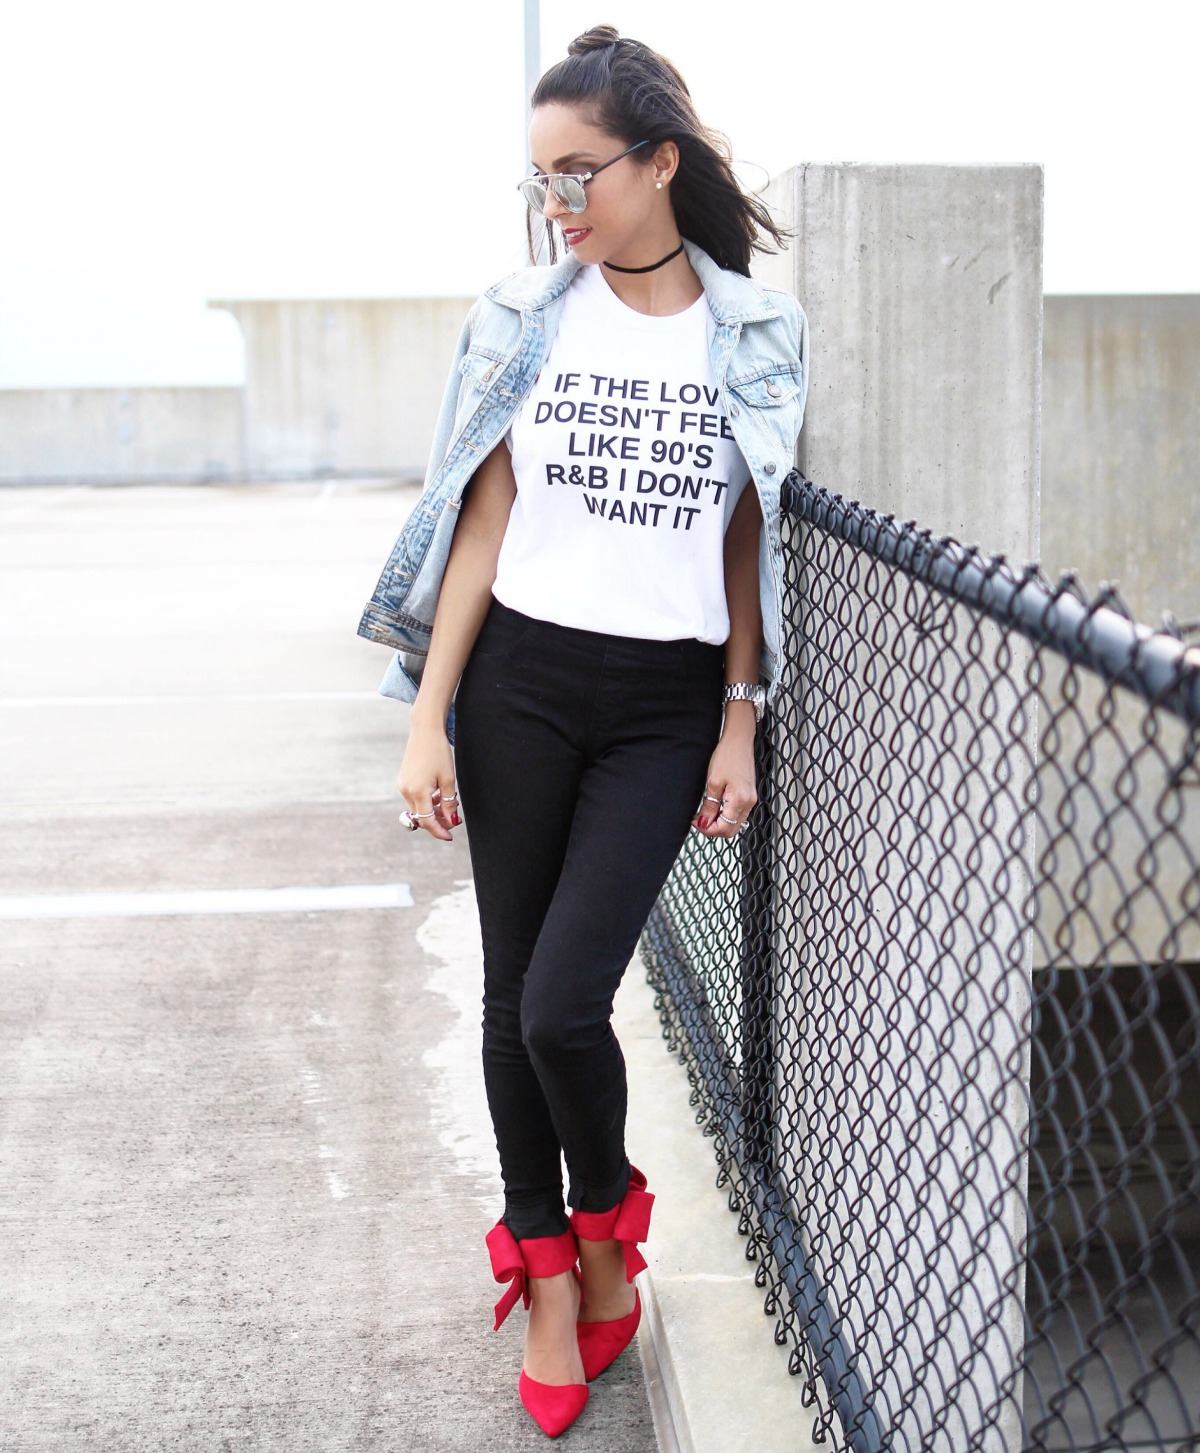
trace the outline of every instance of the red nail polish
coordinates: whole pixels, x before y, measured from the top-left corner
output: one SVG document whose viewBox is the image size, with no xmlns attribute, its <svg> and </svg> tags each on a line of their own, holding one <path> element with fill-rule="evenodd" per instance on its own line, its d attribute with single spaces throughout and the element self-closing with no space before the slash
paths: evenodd
<svg viewBox="0 0 1200 1453">
<path fill-rule="evenodd" d="M 461 817 L 456 810 L 452 818 L 453 825 L 461 825 Z"/>
<path fill-rule="evenodd" d="M 712 819 L 709 817 L 701 817 L 700 822 L 700 827 L 706 831 L 711 825 Z"/>
</svg>

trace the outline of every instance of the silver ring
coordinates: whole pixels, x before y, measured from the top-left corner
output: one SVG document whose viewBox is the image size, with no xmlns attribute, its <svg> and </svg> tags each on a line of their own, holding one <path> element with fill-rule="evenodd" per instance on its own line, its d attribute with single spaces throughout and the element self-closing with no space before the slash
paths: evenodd
<svg viewBox="0 0 1200 1453">
<path fill-rule="evenodd" d="M 723 797 L 715 797 L 709 794 L 705 794 L 702 800 L 717 802 L 719 806 L 724 801 Z"/>
<path fill-rule="evenodd" d="M 453 794 L 449 796 L 444 796 L 440 798 L 440 802 L 443 806 L 449 803 L 457 804 L 459 799 L 457 794 Z"/>
<path fill-rule="evenodd" d="M 718 812 L 718 819 L 728 824 L 740 827 L 744 826 L 744 822 L 739 820 L 726 817 L 723 813 Z"/>
</svg>

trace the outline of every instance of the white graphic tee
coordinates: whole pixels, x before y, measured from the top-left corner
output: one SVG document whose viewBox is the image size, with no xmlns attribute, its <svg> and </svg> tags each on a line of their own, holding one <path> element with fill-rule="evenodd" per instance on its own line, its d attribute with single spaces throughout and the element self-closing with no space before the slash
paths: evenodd
<svg viewBox="0 0 1200 1453">
<path fill-rule="evenodd" d="M 723 558 L 724 530 L 751 475 L 720 406 L 708 348 L 714 322 L 704 296 L 679 314 L 649 317 L 627 306 L 613 293 L 599 265 L 585 265 L 575 274 L 564 298 L 558 332 L 532 391 L 514 418 L 508 437 L 518 489 L 499 554 L 493 593 L 502 603 L 533 617 L 624 636 L 658 639 L 689 637 L 721 645 L 729 634 Z"/>
</svg>

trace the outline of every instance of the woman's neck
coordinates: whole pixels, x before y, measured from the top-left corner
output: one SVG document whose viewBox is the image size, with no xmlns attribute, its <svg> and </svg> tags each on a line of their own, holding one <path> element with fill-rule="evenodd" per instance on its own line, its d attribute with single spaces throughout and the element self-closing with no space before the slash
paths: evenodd
<svg viewBox="0 0 1200 1453">
<path fill-rule="evenodd" d="M 685 251 L 656 270 L 645 273 L 627 273 L 615 271 L 600 264 L 600 271 L 606 283 L 623 303 L 637 312 L 653 316 L 665 316 L 683 311 L 703 295 L 703 286 L 690 264 Z M 667 254 L 680 244 L 678 240 L 664 249 Z"/>
</svg>

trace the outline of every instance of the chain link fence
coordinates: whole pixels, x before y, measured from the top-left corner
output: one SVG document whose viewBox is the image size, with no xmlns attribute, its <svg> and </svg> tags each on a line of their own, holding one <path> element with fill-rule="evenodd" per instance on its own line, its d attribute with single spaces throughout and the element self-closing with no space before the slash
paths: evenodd
<svg viewBox="0 0 1200 1453">
<path fill-rule="evenodd" d="M 1057 583 L 825 492 L 793 471 L 784 485 L 787 656 L 779 699 L 758 734 L 758 804 L 740 838 L 721 844 L 692 835 L 649 921 L 641 943 L 668 1043 L 686 1065 L 696 1107 L 775 1328 L 815 1415 L 815 1438 L 840 1453 L 1084 1453 L 1200 1449 L 1200 846 L 1200 655 L 1170 623 L 1154 632 L 1132 621 L 1113 591 L 1086 596 L 1070 576 Z"/>
</svg>

